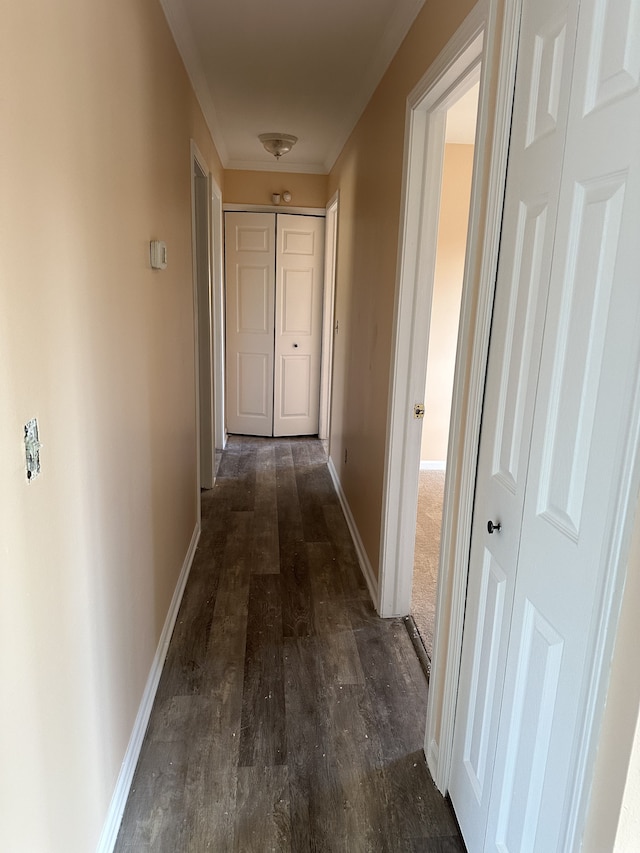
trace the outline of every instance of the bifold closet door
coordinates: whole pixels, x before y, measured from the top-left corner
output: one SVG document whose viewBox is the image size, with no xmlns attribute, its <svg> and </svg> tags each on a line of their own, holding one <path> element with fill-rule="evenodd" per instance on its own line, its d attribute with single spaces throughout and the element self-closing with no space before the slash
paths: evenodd
<svg viewBox="0 0 640 853">
<path fill-rule="evenodd" d="M 600 653 L 611 580 L 625 559 L 627 516 L 635 507 L 640 409 L 640 291 L 636 279 L 640 261 L 640 65 L 635 47 L 639 21 L 637 4 L 612 0 L 525 0 L 522 26 L 502 242 L 480 452 L 450 793 L 469 853 L 555 853 L 576 848 L 580 833 L 579 796 L 589 781 L 585 763 L 595 691 L 592 674 Z"/>
<path fill-rule="evenodd" d="M 275 214 L 229 212 L 225 214 L 226 323 L 227 405 L 227 430 L 231 433 L 269 436 L 273 435 L 273 383 L 275 276 Z"/>
<path fill-rule="evenodd" d="M 268 213 L 228 212 L 225 217 L 227 397 L 227 428 L 230 433 L 270 436 L 315 435 L 318 430 L 321 353 L 324 246 L 324 217 Z"/>
<path fill-rule="evenodd" d="M 285 436 L 314 434 L 318 432 L 321 347 L 324 246 L 324 218 L 278 214 L 277 221 L 275 362 L 274 385 L 274 436 Z"/>
</svg>

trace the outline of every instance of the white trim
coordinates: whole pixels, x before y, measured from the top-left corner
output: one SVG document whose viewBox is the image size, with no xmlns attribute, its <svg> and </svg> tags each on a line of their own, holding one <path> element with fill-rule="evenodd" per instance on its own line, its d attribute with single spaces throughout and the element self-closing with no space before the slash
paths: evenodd
<svg viewBox="0 0 640 853">
<path fill-rule="evenodd" d="M 322 217 L 326 217 L 326 208 L 321 208 L 299 207 L 287 205 L 271 205 L 247 204 L 225 203 L 223 206 L 223 212 L 246 212 L 279 213 L 305 215 Z"/>
<path fill-rule="evenodd" d="M 192 564 L 200 535 L 200 526 L 199 521 L 195 526 L 160 637 L 158 645 L 147 680 L 129 741 L 108 810 L 103 828 L 97 848 L 97 853 L 112 853 L 116 842 L 124 810 L 138 760 L 169 645 Z"/>
<path fill-rule="evenodd" d="M 173 2 L 173 0 L 160 0 L 163 11 L 200 107 L 222 165 L 226 167 L 228 156 L 222 132 L 205 73 L 186 12 L 184 4 Z"/>
<path fill-rule="evenodd" d="M 420 460 L 420 471 L 446 471 L 446 460 Z"/>
<path fill-rule="evenodd" d="M 328 172 L 324 164 L 305 162 L 296 162 L 289 159 L 285 161 L 276 161 L 274 158 L 269 160 L 230 160 L 224 164 L 225 170 L 234 171 L 252 171 L 282 173 L 315 174 L 326 175 Z"/>
<path fill-rule="evenodd" d="M 215 401 L 213 392 L 214 376 L 214 345 L 212 259 L 212 206 L 211 177 L 207 168 L 203 169 L 195 153 L 192 160 L 192 232 L 193 276 L 197 348 L 197 361 L 198 391 L 197 406 L 199 425 L 198 443 L 200 462 L 200 488 L 212 488 L 215 481 Z M 198 255 L 202 256 L 203 248 L 206 255 L 206 272 L 200 269 Z M 204 181 L 204 187 L 200 189 L 197 182 L 201 177 Z M 201 223 L 199 218 L 203 213 L 205 221 Z M 207 242 L 204 248 L 200 244 L 203 240 Z M 200 211 L 200 206 L 204 207 L 204 211 Z"/>
<path fill-rule="evenodd" d="M 334 320 L 337 244 L 337 232 L 339 204 L 339 190 L 327 204 L 326 213 L 324 281 L 321 364 L 320 397 L 318 435 L 319 439 L 324 440 L 329 439 L 330 423 L 332 374 L 334 335 Z"/>
<path fill-rule="evenodd" d="M 378 600 L 378 584 L 370 562 L 363 544 L 355 521 L 346 497 L 342 488 L 340 480 L 331 458 L 329 458 L 327 463 L 328 469 L 341 505 L 355 548 L 361 570 L 367 585 L 373 604 Z"/>
<path fill-rule="evenodd" d="M 196 218 L 195 211 L 195 183 L 194 166 L 196 162 L 205 175 L 209 172 L 205 161 L 193 139 L 190 139 L 190 159 L 189 164 L 191 203 L 192 294 L 193 306 L 194 340 L 194 373 L 195 395 L 196 459 L 196 492 L 197 518 L 201 519 L 200 428 L 199 369 L 198 300 L 197 289 L 195 225 Z"/>
<path fill-rule="evenodd" d="M 450 776 L 455 712 L 458 689 L 474 496 L 485 380 L 501 228 L 522 0 L 489 0 L 486 22 L 477 134 L 485 149 L 482 160 L 476 150 L 476 163 L 483 163 L 488 139 L 491 145 L 488 171 L 478 170 L 472 196 L 472 209 L 482 207 L 480 216 L 472 218 L 465 273 L 477 279 L 476 294 L 469 291 L 463 296 L 459 340 L 468 342 L 456 368 L 456 375 L 469 363 L 465 381 L 455 379 L 451 428 L 447 458 L 450 462 L 445 488 L 440 571 L 442 582 L 438 588 L 436 624 L 427 717 L 426 744 L 438 743 L 438 764 L 429 766 L 435 782 L 442 793 L 447 790 Z M 440 733 L 437 739 L 435 704 L 436 696 L 442 696 Z M 442 614 L 444 589 L 451 586 L 451 611 Z M 437 625 L 449 623 L 442 652 Z M 459 478 L 458 495 L 454 485 Z"/>
<path fill-rule="evenodd" d="M 224 358 L 225 354 L 224 337 L 225 333 L 224 278 L 224 218 L 221 191 L 214 179 L 210 175 L 211 195 L 211 244 L 212 266 L 212 301 L 214 392 L 214 436 L 215 450 L 220 451 L 225 448 L 227 436 L 225 426 L 225 367 Z"/>
</svg>

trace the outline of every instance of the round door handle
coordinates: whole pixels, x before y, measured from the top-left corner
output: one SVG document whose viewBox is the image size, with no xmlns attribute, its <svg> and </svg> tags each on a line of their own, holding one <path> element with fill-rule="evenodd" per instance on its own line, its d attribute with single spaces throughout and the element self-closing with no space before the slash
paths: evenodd
<svg viewBox="0 0 640 853">
<path fill-rule="evenodd" d="M 298 348 L 299 344 L 298 346 L 298 343 L 294 343 L 293 346 L 294 348 Z"/>
<path fill-rule="evenodd" d="M 490 519 L 487 523 L 487 529 L 489 534 L 493 534 L 495 531 L 500 532 L 502 526 L 500 522 L 495 523 Z"/>
</svg>

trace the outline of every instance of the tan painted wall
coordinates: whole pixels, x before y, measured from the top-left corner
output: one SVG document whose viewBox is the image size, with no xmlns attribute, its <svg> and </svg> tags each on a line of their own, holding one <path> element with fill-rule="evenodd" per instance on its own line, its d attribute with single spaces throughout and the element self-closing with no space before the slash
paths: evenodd
<svg viewBox="0 0 640 853">
<path fill-rule="evenodd" d="M 433 298 L 429 337 L 428 361 L 425 394 L 425 417 L 423 422 L 421 444 L 421 461 L 446 461 L 461 299 L 472 176 L 474 145 L 446 144 L 444 159 Z"/>
<path fill-rule="evenodd" d="M 54 4 L 29 2 L 4 4 L 0 37 L 0 121 L 2 141 L 0 168 L 0 675 L 2 690 L 0 801 L 0 850 L 84 853 L 95 849 L 173 593 L 196 523 L 196 495 L 189 139 L 193 135 L 221 184 L 222 170 L 157 0 L 59 0 Z M 43 446 L 41 478 L 26 484 L 22 424 L 37 415 Z M 150 270 L 148 254 L 152 237 L 167 241 L 169 265 L 164 273 Z"/>
<path fill-rule="evenodd" d="M 281 193 L 287 190 L 293 195 L 290 204 L 280 203 L 284 213 L 289 206 L 302 207 L 324 208 L 328 200 L 327 191 L 328 177 L 324 175 L 255 171 L 225 170 L 223 202 L 231 204 L 249 204 L 272 205 L 272 193 Z"/>
<path fill-rule="evenodd" d="M 330 452 L 374 571 L 378 572 L 383 481 L 394 304 L 407 96 L 474 5 L 470 0 L 454 0 L 445 4 L 427 0 L 352 134 L 329 177 L 328 197 L 340 190 L 340 201 L 336 291 L 336 318 L 339 324 L 334 360 L 334 382 Z M 345 449 L 349 460 L 344 463 Z"/>
</svg>

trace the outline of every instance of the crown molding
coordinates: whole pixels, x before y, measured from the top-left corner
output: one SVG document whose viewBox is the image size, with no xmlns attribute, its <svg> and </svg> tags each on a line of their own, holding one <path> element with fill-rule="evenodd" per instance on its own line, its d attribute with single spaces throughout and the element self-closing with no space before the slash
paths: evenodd
<svg viewBox="0 0 640 853">
<path fill-rule="evenodd" d="M 161 6 L 199 104 L 223 167 L 227 169 L 228 152 L 224 142 L 221 128 L 210 93 L 200 55 L 197 49 L 192 30 L 183 6 L 180 0 L 160 0 Z"/>
</svg>

